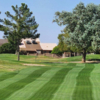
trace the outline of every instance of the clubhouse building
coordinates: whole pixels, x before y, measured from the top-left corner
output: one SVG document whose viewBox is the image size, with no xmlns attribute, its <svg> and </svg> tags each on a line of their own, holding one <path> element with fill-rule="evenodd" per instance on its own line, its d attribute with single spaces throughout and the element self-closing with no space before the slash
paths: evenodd
<svg viewBox="0 0 100 100">
<path fill-rule="evenodd" d="M 37 39 L 25 38 L 27 39 L 22 39 L 20 46 L 19 44 L 20 50 L 20 52 L 26 52 L 28 54 L 40 54 L 51 53 L 54 47 L 58 45 L 55 43 L 41 43 L 38 37 Z M 7 39 L 0 39 L 0 46 L 5 43 L 8 43 Z"/>
</svg>

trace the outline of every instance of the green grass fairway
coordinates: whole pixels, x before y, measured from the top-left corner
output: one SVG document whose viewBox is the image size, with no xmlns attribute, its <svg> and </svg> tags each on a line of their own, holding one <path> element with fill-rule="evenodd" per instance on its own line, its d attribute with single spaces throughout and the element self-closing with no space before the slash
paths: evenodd
<svg viewBox="0 0 100 100">
<path fill-rule="evenodd" d="M 76 61 L 78 61 L 79 57 L 71 58 L 57 59 L 46 57 L 42 57 L 35 59 L 35 57 L 33 56 L 24 56 L 26 55 L 21 56 L 21 61 L 16 61 L 17 57 L 16 55 L 2 54 L 0 54 L 0 100 L 100 100 L 100 64 L 98 63 L 88 63 L 84 64 L 80 63 L 64 63 L 66 62 L 65 59 L 71 61 L 76 58 Z M 88 55 L 87 57 L 88 61 L 90 59 L 98 59 L 99 61 L 99 55 Z M 38 64 L 38 66 L 24 66 L 23 64 Z M 45 65 L 43 66 L 39 66 L 40 65 Z"/>
</svg>

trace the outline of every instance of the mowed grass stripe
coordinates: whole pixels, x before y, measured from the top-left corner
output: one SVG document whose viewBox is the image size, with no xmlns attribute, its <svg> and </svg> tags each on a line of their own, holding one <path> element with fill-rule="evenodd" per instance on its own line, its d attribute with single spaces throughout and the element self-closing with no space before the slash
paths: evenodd
<svg viewBox="0 0 100 100">
<path fill-rule="evenodd" d="M 4 74 L 6 73 L 4 72 L 0 72 L 0 77 Z"/>
<path fill-rule="evenodd" d="M 95 64 L 95 67 L 91 74 L 91 77 L 90 78 L 92 83 L 93 91 L 93 96 L 94 100 L 100 100 L 100 64 Z"/>
<path fill-rule="evenodd" d="M 72 67 L 76 66 L 76 63 L 68 63 L 67 66 Z"/>
<path fill-rule="evenodd" d="M 85 64 L 85 68 L 81 71 L 80 72 L 77 78 L 77 82 L 75 90 L 73 94 L 73 98 L 72 96 L 73 100 L 93 100 L 92 93 L 92 85 L 90 79 L 90 75 L 93 70 L 95 67 L 93 64 Z"/>
<path fill-rule="evenodd" d="M 57 90 L 63 81 L 65 77 L 68 73 L 71 69 L 72 71 L 72 68 L 64 68 L 60 70 L 50 79 L 50 81 L 46 83 L 43 87 L 36 92 L 29 100 L 51 100 L 54 94 Z"/>
<path fill-rule="evenodd" d="M 57 91 L 54 95 L 53 99 L 51 100 L 72 100 L 72 97 L 74 89 L 76 85 L 76 78 L 78 75 L 78 73 L 86 66 L 83 64 L 77 64 L 66 76 L 64 79 L 63 83 L 61 85 Z"/>
<path fill-rule="evenodd" d="M 30 67 L 32 68 L 28 68 L 18 71 L 18 74 L 13 77 L 9 79 L 7 79 L 3 81 L 0 82 L 0 89 L 1 89 L 5 88 L 11 84 L 12 84 L 23 79 L 24 78 L 25 78 L 29 75 L 31 75 L 29 74 L 36 70 L 41 68 L 34 67 Z"/>
<path fill-rule="evenodd" d="M 32 82 L 33 81 L 34 81 L 38 78 L 45 72 L 51 68 L 41 68 L 43 69 L 39 69 L 30 74 L 29 76 L 19 81 L 9 85 L 9 86 L 0 90 L 0 100 L 4 100 L 8 97 L 13 93 L 22 88 L 26 86 L 24 85 L 26 85 Z"/>
<path fill-rule="evenodd" d="M 10 73 L 6 73 L 1 76 L 0 77 L 0 81 L 2 81 L 13 77 L 19 73 L 15 72 L 12 72 Z"/>
<path fill-rule="evenodd" d="M 31 83 L 27 85 L 23 88 L 17 91 L 7 98 L 6 100 L 27 100 L 33 95 L 47 83 L 58 71 L 62 69 L 63 68 L 51 68 L 51 69 L 42 74 L 41 77 L 40 77 L 33 82 L 31 82 Z"/>
</svg>

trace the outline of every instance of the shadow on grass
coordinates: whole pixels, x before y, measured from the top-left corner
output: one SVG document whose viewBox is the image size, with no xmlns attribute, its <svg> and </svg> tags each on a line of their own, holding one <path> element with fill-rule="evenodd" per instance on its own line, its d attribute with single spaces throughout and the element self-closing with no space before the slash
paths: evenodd
<svg viewBox="0 0 100 100">
<path fill-rule="evenodd" d="M 90 59 L 87 61 L 100 61 L 100 59 Z"/>
<path fill-rule="evenodd" d="M 86 61 L 89 61 L 87 62 L 88 64 L 99 64 L 100 63 L 100 59 L 90 59 Z M 88 62 L 89 62 L 89 63 Z"/>
</svg>

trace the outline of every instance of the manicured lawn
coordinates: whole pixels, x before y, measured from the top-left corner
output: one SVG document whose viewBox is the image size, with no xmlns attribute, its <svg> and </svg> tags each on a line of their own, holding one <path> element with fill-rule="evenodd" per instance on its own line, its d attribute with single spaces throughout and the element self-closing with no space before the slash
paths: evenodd
<svg viewBox="0 0 100 100">
<path fill-rule="evenodd" d="M 61 61 L 69 61 L 67 62 L 74 61 L 81 61 L 82 60 L 82 56 L 77 56 L 73 57 L 70 57 L 61 59 Z M 86 56 L 86 60 L 99 60 L 100 62 L 100 54 L 89 54 Z"/>
<path fill-rule="evenodd" d="M 17 57 L 16 55 L 8 54 L 0 54 L 0 100 L 100 100 L 100 64 L 98 63 L 87 64 L 75 63 L 63 63 L 68 61 L 68 59 L 71 61 L 76 58 L 77 59 L 76 62 L 79 58 L 79 56 L 74 58 L 71 58 L 57 59 L 46 57 L 35 58 L 34 56 L 21 56 L 21 60 L 20 62 L 16 61 Z M 88 61 L 90 59 L 98 59 L 100 58 L 99 55 L 88 55 L 87 57 Z M 40 64 L 37 66 L 26 66 L 22 65 L 25 63 L 30 64 Z M 43 66 L 38 66 L 42 64 Z M 58 63 L 61 62 L 63 62 L 62 63 Z M 67 61 L 64 60 L 66 59 Z"/>
</svg>

